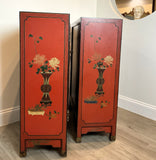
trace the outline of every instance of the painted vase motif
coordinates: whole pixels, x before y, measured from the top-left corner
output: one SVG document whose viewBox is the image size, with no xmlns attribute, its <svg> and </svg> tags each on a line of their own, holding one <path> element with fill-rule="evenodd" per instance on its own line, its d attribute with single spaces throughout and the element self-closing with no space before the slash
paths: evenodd
<svg viewBox="0 0 156 160">
<path fill-rule="evenodd" d="M 49 93 L 51 90 L 51 85 L 49 85 L 49 79 L 52 74 L 53 73 L 47 72 L 43 73 L 42 71 L 41 74 L 43 77 L 44 82 L 42 86 L 41 85 L 41 90 L 43 93 L 43 95 L 41 101 L 40 100 L 41 106 L 43 104 L 47 106 L 51 106 L 52 102 L 50 98 Z"/>
<path fill-rule="evenodd" d="M 88 64 L 92 63 L 93 65 L 93 69 L 97 70 L 98 72 L 98 78 L 96 80 L 97 88 L 95 92 L 91 95 L 88 95 L 87 98 L 84 99 L 84 103 L 90 104 L 93 103 L 97 104 L 100 103 L 100 107 L 102 108 L 106 106 L 107 106 L 108 101 L 103 99 L 102 98 L 101 103 L 99 97 L 103 97 L 104 93 L 103 89 L 103 85 L 105 81 L 103 77 L 103 74 L 105 70 L 113 66 L 113 57 L 111 55 L 107 55 L 104 57 L 102 57 L 102 54 L 97 52 L 97 48 L 99 45 L 97 46 L 98 42 L 100 44 L 104 43 L 101 36 L 94 36 L 92 33 L 90 36 L 91 40 L 92 38 L 92 43 L 94 43 L 93 48 L 94 46 L 94 54 L 90 57 L 88 57 Z"/>
<path fill-rule="evenodd" d="M 104 94 L 103 87 L 104 81 L 103 74 L 105 70 L 105 68 L 99 67 L 97 67 L 98 73 L 99 73 L 99 77 L 97 78 L 96 82 L 98 86 L 98 87 L 95 93 L 97 95 L 103 95 Z"/>
<path fill-rule="evenodd" d="M 59 71 L 59 67 L 60 69 L 59 63 L 60 65 L 60 61 L 58 58 L 54 57 L 53 57 L 49 59 L 46 58 L 45 55 L 38 54 L 37 49 L 38 44 L 41 42 L 42 42 L 43 38 L 42 36 L 35 36 L 31 34 L 29 34 L 29 38 L 30 38 L 33 40 L 35 48 L 35 55 L 33 59 L 32 59 L 28 64 L 31 69 L 34 65 L 35 66 L 37 67 L 36 74 L 41 74 L 43 78 L 43 85 L 41 85 L 41 90 L 43 93 L 42 97 L 39 103 L 41 104 L 37 104 L 34 106 L 29 107 L 28 111 L 28 115 L 35 116 L 45 116 L 49 117 L 49 120 L 53 118 L 56 118 L 59 113 L 55 110 L 52 112 L 50 109 L 49 113 L 45 111 L 49 105 L 50 107 L 52 103 L 52 102 L 50 98 L 49 93 L 51 90 L 51 86 L 49 83 L 50 76 L 56 71 L 60 72 Z"/>
</svg>

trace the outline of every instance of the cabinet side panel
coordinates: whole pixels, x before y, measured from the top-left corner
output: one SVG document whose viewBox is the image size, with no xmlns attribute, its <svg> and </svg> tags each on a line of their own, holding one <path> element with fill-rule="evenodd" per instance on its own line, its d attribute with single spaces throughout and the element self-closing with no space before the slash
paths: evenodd
<svg viewBox="0 0 156 160">
<path fill-rule="evenodd" d="M 72 29 L 73 34 L 72 32 L 72 34 L 73 38 L 72 36 L 73 41 L 72 46 L 72 80 L 71 95 L 74 103 L 77 104 L 78 102 L 78 89 L 79 73 L 79 54 L 80 50 L 79 52 L 80 42 L 80 25 L 76 25 L 78 26 L 74 26 Z"/>
<path fill-rule="evenodd" d="M 24 118 L 25 120 L 24 111 L 24 17 L 20 12 L 20 143 L 21 141 L 20 146 L 20 151 L 23 152 L 25 151 L 25 147 L 24 134 Z"/>
<path fill-rule="evenodd" d="M 73 129 L 77 130 L 77 126 L 78 110 L 78 98 L 79 94 L 78 96 L 79 84 L 79 64 L 80 48 L 80 25 L 78 24 L 73 27 L 72 28 L 72 73 L 71 80 L 72 78 L 71 83 L 71 101 L 70 116 L 71 114 L 70 118 L 70 122 L 71 128 L 75 128 Z"/>
</svg>

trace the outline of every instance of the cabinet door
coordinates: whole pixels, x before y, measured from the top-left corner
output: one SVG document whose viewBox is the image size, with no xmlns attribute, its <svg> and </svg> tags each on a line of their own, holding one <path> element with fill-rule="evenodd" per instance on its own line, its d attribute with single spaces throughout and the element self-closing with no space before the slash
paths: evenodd
<svg viewBox="0 0 156 160">
<path fill-rule="evenodd" d="M 86 124 L 93 124 L 97 123 L 97 124 L 109 122 L 115 117 L 114 112 L 117 105 L 117 101 L 118 85 L 119 67 L 120 49 L 121 24 L 120 20 L 88 19 L 82 19 L 81 31 L 81 49 L 80 70 L 81 74 L 80 82 L 80 86 L 83 86 L 80 90 L 79 95 L 80 100 L 79 107 L 81 107 L 82 121 Z"/>
<path fill-rule="evenodd" d="M 21 16 L 21 121 L 24 126 L 24 131 L 29 135 L 60 135 L 66 127 L 66 117 L 67 95 L 67 75 L 68 57 L 68 53 L 69 15 L 58 14 L 38 13 L 22 13 Z"/>
</svg>

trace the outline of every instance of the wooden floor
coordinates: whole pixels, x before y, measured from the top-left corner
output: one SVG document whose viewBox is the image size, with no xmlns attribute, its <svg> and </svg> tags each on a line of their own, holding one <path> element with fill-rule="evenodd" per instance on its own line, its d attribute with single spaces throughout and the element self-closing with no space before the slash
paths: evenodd
<svg viewBox="0 0 156 160">
<path fill-rule="evenodd" d="M 17 160 L 21 159 L 30 160 L 60 160 L 58 159 L 65 160 L 123 160 L 156 160 L 156 122 L 145 118 L 135 114 L 119 108 L 118 113 L 117 138 L 115 142 L 110 142 L 107 134 L 102 133 L 96 134 L 91 134 L 82 136 L 82 143 L 75 143 L 70 134 L 68 133 L 67 142 L 68 140 L 67 149 L 67 157 L 64 158 L 60 156 L 57 149 L 39 147 L 32 149 L 27 149 L 27 155 L 24 159 L 19 157 L 19 122 L 6 126 L 0 128 L 0 160 Z"/>
</svg>

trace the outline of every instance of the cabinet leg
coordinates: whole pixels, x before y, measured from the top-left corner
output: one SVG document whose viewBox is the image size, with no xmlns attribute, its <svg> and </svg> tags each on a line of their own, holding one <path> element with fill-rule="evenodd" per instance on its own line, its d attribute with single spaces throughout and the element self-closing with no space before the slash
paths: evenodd
<svg viewBox="0 0 156 160">
<path fill-rule="evenodd" d="M 81 137 L 76 137 L 76 143 L 81 143 Z"/>
<path fill-rule="evenodd" d="M 81 141 L 81 128 L 78 124 L 77 132 L 76 143 L 80 143 Z"/>
<path fill-rule="evenodd" d="M 20 157 L 26 157 L 26 151 L 22 151 L 24 152 L 20 152 Z"/>
<path fill-rule="evenodd" d="M 62 140 L 62 145 L 61 149 L 60 154 L 62 157 L 66 157 L 67 156 L 67 152 L 66 139 L 64 140 Z"/>
<path fill-rule="evenodd" d="M 112 130 L 110 134 L 110 138 L 109 136 L 110 141 L 115 141 L 116 139 L 116 126 L 112 126 Z"/>
<path fill-rule="evenodd" d="M 60 154 L 62 157 L 66 157 L 67 155 L 67 151 L 66 150 L 62 150 L 62 148 Z"/>
<path fill-rule="evenodd" d="M 112 136 L 110 133 L 110 138 L 109 136 L 110 141 L 115 141 L 116 140 L 116 136 Z"/>
<path fill-rule="evenodd" d="M 26 152 L 25 139 L 23 138 L 21 138 L 20 145 L 20 154 L 19 152 L 20 157 L 25 157 L 26 156 Z"/>
</svg>

